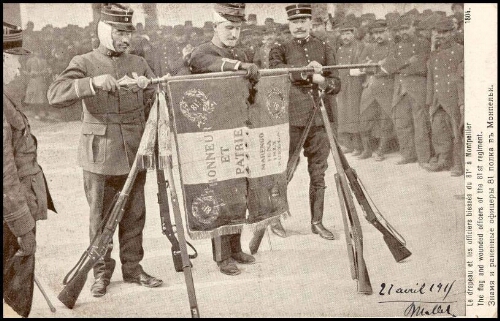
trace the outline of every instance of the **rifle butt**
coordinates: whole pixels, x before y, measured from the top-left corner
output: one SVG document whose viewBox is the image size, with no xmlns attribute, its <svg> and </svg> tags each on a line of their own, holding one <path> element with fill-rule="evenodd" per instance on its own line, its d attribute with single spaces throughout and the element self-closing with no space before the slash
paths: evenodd
<svg viewBox="0 0 500 321">
<path fill-rule="evenodd" d="M 402 244 L 393 236 L 389 234 L 385 234 L 383 238 L 391 253 L 396 261 L 396 262 L 400 262 L 409 257 L 412 253 Z"/>
<path fill-rule="evenodd" d="M 67 307 L 72 310 L 86 282 L 89 270 L 85 271 L 81 270 L 63 289 L 59 294 L 57 298 Z"/>
<path fill-rule="evenodd" d="M 250 252 L 252 255 L 256 253 L 257 253 L 266 230 L 266 228 L 262 228 L 264 229 L 256 230 L 254 233 L 250 242 L 249 246 Z"/>
<path fill-rule="evenodd" d="M 61 292 L 59 293 L 58 298 L 64 305 L 71 309 L 73 308 L 87 280 L 88 274 L 95 264 L 98 258 L 93 258 L 88 260 L 86 264 L 82 266 L 70 281 L 65 286 Z"/>
<path fill-rule="evenodd" d="M 371 295 L 373 292 L 369 276 L 364 259 L 362 256 L 360 260 L 358 257 L 358 293 L 369 295 Z"/>
</svg>

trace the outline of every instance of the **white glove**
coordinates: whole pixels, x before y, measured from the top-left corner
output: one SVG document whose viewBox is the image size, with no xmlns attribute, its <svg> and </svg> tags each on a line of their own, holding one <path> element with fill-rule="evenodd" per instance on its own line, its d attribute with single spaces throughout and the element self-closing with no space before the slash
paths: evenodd
<svg viewBox="0 0 500 321">
<path fill-rule="evenodd" d="M 309 67 L 313 67 L 314 69 L 314 73 L 316 74 L 320 74 L 322 71 L 322 66 L 319 62 L 315 61 L 310 62 L 307 66 Z"/>
<path fill-rule="evenodd" d="M 107 74 L 98 76 L 92 78 L 92 85 L 97 88 L 101 89 L 105 91 L 109 91 L 113 92 L 120 89 L 120 86 L 118 82 L 114 77 L 109 74 Z"/>
<path fill-rule="evenodd" d="M 316 73 L 312 75 L 312 79 L 313 83 L 320 85 L 320 86 L 325 84 L 325 79 L 322 75 L 318 73 L 317 75 Z"/>
<path fill-rule="evenodd" d="M 352 76 L 360 76 L 364 74 L 359 68 L 355 68 L 357 69 L 350 69 L 349 73 L 351 77 Z"/>
</svg>

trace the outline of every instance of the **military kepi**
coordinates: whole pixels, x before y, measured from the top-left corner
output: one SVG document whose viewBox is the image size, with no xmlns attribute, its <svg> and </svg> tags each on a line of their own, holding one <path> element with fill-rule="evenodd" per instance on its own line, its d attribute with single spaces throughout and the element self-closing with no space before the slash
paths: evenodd
<svg viewBox="0 0 500 321">
<path fill-rule="evenodd" d="M 245 15 L 245 7 L 246 7 L 245 3 L 214 3 L 214 10 L 221 16 L 227 20 L 233 22 L 246 22 Z"/>
<path fill-rule="evenodd" d="M 452 23 L 451 19 L 446 18 L 442 18 L 440 21 L 436 22 L 436 23 L 433 27 L 435 30 L 443 32 L 448 31 L 452 31 L 454 28 L 453 21 Z"/>
<path fill-rule="evenodd" d="M 22 29 L 20 26 L 14 25 L 3 21 L 3 51 L 10 54 L 21 55 L 25 55 L 30 53 L 30 51 L 22 47 Z"/>
<path fill-rule="evenodd" d="M 291 20 L 301 18 L 312 18 L 312 11 L 311 4 L 305 3 L 298 3 L 300 4 L 296 4 L 290 5 L 285 7 L 287 14 L 288 18 L 286 19 Z"/>
<path fill-rule="evenodd" d="M 379 32 L 387 30 L 387 24 L 386 20 L 380 19 L 378 19 L 369 25 L 369 28 L 370 32 Z"/>
<path fill-rule="evenodd" d="M 101 9 L 101 15 L 100 20 L 105 23 L 110 25 L 115 28 L 119 30 L 126 31 L 136 31 L 135 27 L 132 22 L 133 11 L 130 7 L 120 4 L 111 3 L 109 4 L 105 4 Z"/>
</svg>

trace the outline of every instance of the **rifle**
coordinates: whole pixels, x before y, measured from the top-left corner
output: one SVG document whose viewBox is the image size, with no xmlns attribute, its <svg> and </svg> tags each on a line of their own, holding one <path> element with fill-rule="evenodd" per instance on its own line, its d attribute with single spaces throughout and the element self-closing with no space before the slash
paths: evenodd
<svg viewBox="0 0 500 321">
<path fill-rule="evenodd" d="M 384 240 L 396 262 L 400 262 L 413 254 L 406 248 L 406 242 L 400 233 L 396 231 L 382 215 L 371 199 L 367 195 L 366 189 L 359 178 L 356 172 L 349 164 L 345 156 L 341 150 L 335 139 L 335 144 L 339 153 L 341 166 L 349 182 L 350 187 L 363 211 L 366 220 L 381 232 Z M 319 100 L 323 107 L 324 105 L 323 100 Z"/>
<path fill-rule="evenodd" d="M 156 143 L 156 165 L 157 181 L 159 190 L 158 197 L 158 201 L 160 205 L 160 213 L 162 220 L 162 228 L 164 233 L 172 244 L 172 254 L 175 270 L 179 272 L 183 271 L 185 279 L 192 318 L 200 318 L 192 275 L 192 264 L 190 260 L 196 258 L 197 254 L 196 250 L 191 244 L 186 241 L 181 213 L 173 176 L 172 168 L 173 168 L 171 155 L 169 154 L 170 140 L 169 142 L 170 129 L 168 117 L 168 112 L 165 106 L 160 106 L 160 93 L 157 91 L 157 101 L 156 108 L 160 108 L 157 112 L 158 135 L 158 139 Z M 169 187 L 172 206 L 174 213 L 175 224 L 177 228 L 178 240 L 175 237 L 172 227 L 168 205 L 168 199 L 165 181 L 164 170 L 167 174 L 167 180 Z M 196 253 L 189 256 L 187 249 L 188 244 Z"/>
<path fill-rule="evenodd" d="M 349 257 L 351 265 L 351 274 L 352 278 L 357 280 L 357 289 L 359 293 L 368 294 L 372 294 L 372 288 L 367 269 L 363 255 L 363 238 L 362 231 L 357 213 L 347 180 L 346 174 L 342 165 L 341 156 L 342 152 L 339 147 L 336 140 L 332 129 L 329 125 L 328 115 L 321 97 L 320 98 L 320 110 L 325 127 L 335 165 L 337 170 L 335 177 L 345 229 Z"/>
<path fill-rule="evenodd" d="M 337 171 L 335 179 L 336 181 L 343 216 L 347 216 L 348 220 L 343 217 L 346 234 L 346 238 L 349 258 L 351 263 L 351 275 L 358 276 L 358 289 L 371 289 L 369 278 L 362 254 L 362 233 L 358 218 L 350 191 L 351 189 L 363 211 L 368 222 L 374 226 L 383 234 L 384 240 L 396 261 L 400 262 L 412 254 L 406 247 L 406 243 L 404 239 L 387 221 L 373 203 L 367 196 L 366 190 L 354 169 L 350 167 L 331 129 L 325 125 Z M 320 98 L 322 116 L 325 123 L 328 119 L 322 98 Z M 350 240 L 354 238 L 354 245 Z"/>
<path fill-rule="evenodd" d="M 87 278 L 89 272 L 100 259 L 104 257 L 108 249 L 108 244 L 112 241 L 115 230 L 124 215 L 124 209 L 135 180 L 139 170 L 138 162 L 143 162 L 138 152 L 135 158 L 128 176 L 121 191 L 116 194 L 106 217 L 100 225 L 104 227 L 101 234 L 96 234 L 89 246 L 84 252 L 77 263 L 64 278 L 63 283 L 65 286 L 58 296 L 58 299 L 66 306 L 72 310 L 86 282 Z M 142 147 L 150 144 L 148 135 L 143 135 L 141 139 L 139 150 Z M 145 132 L 151 132 L 151 121 L 152 117 L 156 117 L 155 113 L 150 113 L 148 121 L 146 124 Z M 74 275 L 70 276 L 74 270 Z"/>
</svg>

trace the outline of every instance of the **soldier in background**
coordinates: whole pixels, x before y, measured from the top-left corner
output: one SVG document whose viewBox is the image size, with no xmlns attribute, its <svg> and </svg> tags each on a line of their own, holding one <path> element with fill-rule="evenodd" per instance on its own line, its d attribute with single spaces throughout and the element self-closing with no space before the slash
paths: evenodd
<svg viewBox="0 0 500 321">
<path fill-rule="evenodd" d="M 388 41 L 389 36 L 386 20 L 378 20 L 370 25 L 370 32 L 376 42 L 374 45 L 366 47 L 361 57 L 369 63 L 379 63 L 382 68 L 370 68 L 364 69 L 367 77 L 361 98 L 360 108 L 361 136 L 363 147 L 363 152 L 359 158 L 364 159 L 371 157 L 372 153 L 370 142 L 371 137 L 379 138 L 379 145 L 375 152 L 375 161 L 381 161 L 385 159 L 384 154 L 389 149 L 389 141 L 393 135 L 393 126 L 391 117 L 392 111 L 392 101 L 394 86 L 394 60 L 390 58 L 391 54 L 394 49 L 394 44 Z M 351 73 L 359 71 L 354 69 Z"/>
<path fill-rule="evenodd" d="M 396 32 L 400 37 L 401 41 L 397 43 L 393 56 L 396 62 L 396 71 L 394 83 L 393 110 L 393 122 L 395 127 L 400 148 L 401 159 L 395 164 L 400 165 L 417 162 L 422 165 L 429 162 L 431 154 L 429 114 L 425 104 L 426 92 L 427 61 L 430 53 L 430 46 L 429 42 L 416 36 L 413 21 L 410 17 L 406 16 L 401 18 L 396 28 Z"/>
<path fill-rule="evenodd" d="M 340 82 L 336 71 L 322 71 L 321 66 L 337 65 L 333 48 L 324 41 L 310 35 L 311 23 L 311 4 L 294 4 L 286 7 L 289 23 L 289 29 L 293 38 L 272 48 L 269 55 L 270 68 L 286 68 L 302 66 L 314 67 L 316 72 L 312 76 L 301 73 L 290 73 L 292 83 L 289 96 L 290 156 L 294 154 L 297 148 L 302 148 L 302 146 L 297 146 L 303 133 L 313 107 L 313 99 L 318 99 L 320 89 L 324 90 L 325 94 L 336 95 L 340 89 Z M 325 172 L 328 166 L 327 159 L 330 153 L 330 147 L 322 118 L 318 112 L 308 133 L 303 146 L 305 156 L 308 160 L 308 170 L 310 178 L 309 193 L 309 200 L 311 215 L 311 229 L 314 234 L 319 234 L 320 237 L 330 240 L 334 240 L 334 235 L 322 225 L 325 190 Z M 285 232 L 281 224 L 271 225 L 271 231 L 280 236 L 284 236 Z"/>
<path fill-rule="evenodd" d="M 18 94 L 8 86 L 19 74 L 20 63 L 18 58 L 23 55 L 28 55 L 29 51 L 22 47 L 23 40 L 21 27 L 3 22 L 3 294 L 4 302 L 21 316 L 28 317 L 31 310 L 33 296 L 36 243 L 36 220 L 47 220 L 47 209 L 55 211 L 47 186 L 44 174 L 37 160 L 37 139 L 32 135 L 30 125 L 27 118 L 22 111 L 21 100 Z"/>
<path fill-rule="evenodd" d="M 173 41 L 163 41 L 160 48 L 156 53 L 155 57 L 156 57 L 153 69 L 154 73 L 163 76 L 169 74 L 172 76 L 188 73 L 188 59 L 194 47 L 189 42 L 189 36 L 185 31 L 184 25 L 176 25 L 173 29 Z"/>
<path fill-rule="evenodd" d="M 214 7 L 213 17 L 215 33 L 211 42 L 205 43 L 195 48 L 192 53 L 189 62 L 190 69 L 193 74 L 227 71 L 246 70 L 249 80 L 254 82 L 258 81 L 259 75 L 257 66 L 249 61 L 244 51 L 236 47 L 240 34 L 242 23 L 245 19 L 245 3 L 216 3 Z M 244 253 L 241 246 L 241 232 L 212 238 L 212 243 L 213 259 L 217 264 L 221 273 L 228 275 L 239 275 L 241 272 L 235 262 L 243 264 L 251 264 L 255 262 L 255 258 L 251 255 Z"/>
<path fill-rule="evenodd" d="M 360 156 L 363 150 L 360 133 L 359 110 L 362 91 L 362 85 L 364 81 L 364 75 L 348 69 L 339 70 L 339 75 L 342 85 L 341 90 L 337 96 L 338 122 L 338 131 L 340 143 L 344 153 L 351 153 L 355 156 Z M 340 27 L 341 46 L 335 56 L 339 65 L 363 63 L 360 58 L 364 48 L 363 43 L 354 38 L 358 28 L 358 24 L 354 17 L 349 18 L 349 15 Z"/>
<path fill-rule="evenodd" d="M 429 59 L 427 81 L 427 103 L 429 107 L 432 123 L 432 143 L 436 154 L 435 160 L 424 166 L 429 171 L 440 171 L 449 169 L 452 165 L 452 176 L 459 176 L 463 174 L 462 135 L 459 129 L 461 120 L 461 106 L 463 106 L 463 95 L 458 93 L 463 91 L 463 70 L 459 70 L 463 65 L 464 51 L 462 46 L 454 41 L 453 24 L 451 20 L 444 18 L 433 27 L 437 31 L 436 40 L 436 50 Z"/>
<path fill-rule="evenodd" d="M 127 53 L 130 46 L 131 33 L 135 28 L 132 23 L 133 10 L 117 3 L 102 7 L 100 20 L 98 26 L 99 48 L 86 54 L 73 57 L 69 65 L 51 85 L 48 92 L 49 103 L 58 108 L 64 108 L 80 100 L 84 101 L 82 132 L 80 143 L 78 161 L 83 168 L 84 189 L 90 209 L 89 237 L 91 241 L 100 232 L 101 224 L 116 195 L 122 188 L 127 179 L 136 155 L 152 102 L 155 88 L 141 89 L 137 87 L 119 92 L 120 86 L 116 78 L 144 76 L 148 78 L 155 77 L 144 58 Z M 164 282 L 146 273 L 140 263 L 144 257 L 143 240 L 143 232 L 146 214 L 144 192 L 146 170 L 137 173 L 118 231 L 122 275 L 125 282 L 134 283 L 147 287 L 158 287 Z M 112 241 L 103 259 L 93 266 L 95 281 L 91 288 L 92 295 L 97 298 L 105 295 L 117 262 L 111 258 Z"/>
</svg>

